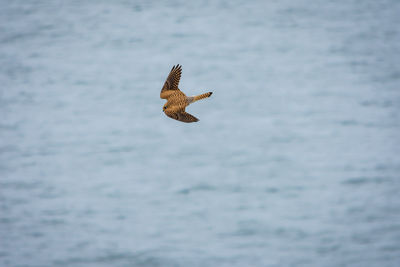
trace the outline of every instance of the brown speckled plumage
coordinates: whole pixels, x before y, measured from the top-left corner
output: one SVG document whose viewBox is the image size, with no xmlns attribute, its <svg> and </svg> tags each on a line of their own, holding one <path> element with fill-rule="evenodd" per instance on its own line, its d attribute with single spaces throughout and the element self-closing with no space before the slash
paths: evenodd
<svg viewBox="0 0 400 267">
<path fill-rule="evenodd" d="M 178 86 L 182 72 L 182 67 L 178 64 L 179 65 L 173 66 L 165 82 L 160 94 L 160 98 L 167 99 L 167 101 L 163 108 L 164 113 L 169 117 L 180 121 L 189 123 L 198 121 L 198 119 L 189 113 L 185 112 L 185 108 L 190 104 L 204 98 L 211 97 L 212 92 L 205 93 L 200 95 L 187 97 L 178 87 Z"/>
</svg>

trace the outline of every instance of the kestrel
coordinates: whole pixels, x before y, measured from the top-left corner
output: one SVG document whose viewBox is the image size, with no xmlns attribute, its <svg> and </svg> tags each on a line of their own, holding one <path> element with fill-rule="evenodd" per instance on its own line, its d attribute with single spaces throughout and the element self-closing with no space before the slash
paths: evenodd
<svg viewBox="0 0 400 267">
<path fill-rule="evenodd" d="M 195 122 L 199 120 L 189 113 L 185 112 L 185 108 L 190 104 L 197 101 L 211 96 L 213 92 L 210 92 L 194 96 L 186 96 L 178 87 L 178 86 L 182 72 L 182 67 L 178 64 L 179 65 L 173 66 L 168 76 L 160 93 L 160 98 L 168 100 L 163 107 L 163 112 L 169 117 L 173 119 L 188 123 Z"/>
</svg>

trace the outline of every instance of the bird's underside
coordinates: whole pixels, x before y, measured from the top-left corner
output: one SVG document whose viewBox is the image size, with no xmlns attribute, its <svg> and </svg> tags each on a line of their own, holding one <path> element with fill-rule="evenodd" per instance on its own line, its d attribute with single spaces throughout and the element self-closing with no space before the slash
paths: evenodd
<svg viewBox="0 0 400 267">
<path fill-rule="evenodd" d="M 211 96 L 212 92 L 205 93 L 200 95 L 187 97 L 178 87 L 178 86 L 182 72 L 182 67 L 178 64 L 172 68 L 168 76 L 160 93 L 160 98 L 168 100 L 167 101 L 163 108 L 164 113 L 169 117 L 173 119 L 188 123 L 193 122 L 197 122 L 198 120 L 196 117 L 186 112 L 185 113 L 185 108 L 190 104 L 201 99 Z"/>
</svg>

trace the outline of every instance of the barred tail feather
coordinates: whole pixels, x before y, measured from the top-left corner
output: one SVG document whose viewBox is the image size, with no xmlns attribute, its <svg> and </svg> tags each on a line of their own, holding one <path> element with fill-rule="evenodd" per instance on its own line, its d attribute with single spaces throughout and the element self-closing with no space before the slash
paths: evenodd
<svg viewBox="0 0 400 267">
<path fill-rule="evenodd" d="M 212 95 L 212 92 L 207 92 L 209 93 L 205 93 L 200 95 L 194 96 L 193 102 L 209 97 Z"/>
</svg>

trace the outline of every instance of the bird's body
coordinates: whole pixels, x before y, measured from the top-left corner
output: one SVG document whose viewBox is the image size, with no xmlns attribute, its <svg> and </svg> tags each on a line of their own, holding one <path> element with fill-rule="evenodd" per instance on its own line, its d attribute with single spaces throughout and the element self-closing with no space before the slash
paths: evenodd
<svg viewBox="0 0 400 267">
<path fill-rule="evenodd" d="M 211 96 L 212 92 L 205 93 L 200 95 L 187 97 L 183 92 L 179 90 L 178 86 L 182 71 L 181 66 L 177 65 L 172 68 L 170 73 L 165 82 L 160 94 L 160 98 L 167 99 L 167 101 L 163 108 L 164 113 L 169 117 L 180 121 L 189 123 L 198 121 L 198 119 L 189 113 L 185 112 L 185 108 L 190 104 L 204 98 Z"/>
</svg>

